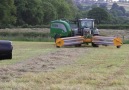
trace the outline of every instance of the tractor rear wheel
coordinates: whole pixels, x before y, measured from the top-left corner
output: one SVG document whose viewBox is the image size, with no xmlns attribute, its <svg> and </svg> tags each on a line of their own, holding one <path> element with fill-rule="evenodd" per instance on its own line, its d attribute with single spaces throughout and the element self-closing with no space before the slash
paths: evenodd
<svg viewBox="0 0 129 90">
<path fill-rule="evenodd" d="M 81 44 L 76 44 L 75 47 L 81 47 Z"/>
<path fill-rule="evenodd" d="M 99 47 L 99 45 L 92 43 L 92 47 Z"/>
</svg>

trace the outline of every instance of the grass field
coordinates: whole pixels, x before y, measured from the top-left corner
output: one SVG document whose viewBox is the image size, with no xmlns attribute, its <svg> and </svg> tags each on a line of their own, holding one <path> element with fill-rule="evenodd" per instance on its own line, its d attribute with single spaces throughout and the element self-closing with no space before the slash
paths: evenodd
<svg viewBox="0 0 129 90">
<path fill-rule="evenodd" d="M 32 58 L 43 53 L 46 53 L 52 51 L 54 46 L 54 43 L 48 42 L 46 45 L 46 42 L 21 42 L 23 41 L 19 42 L 20 41 L 16 42 L 18 41 L 14 41 L 12 42 L 13 48 L 13 59 L 11 60 L 6 60 L 0 61 L 0 65 L 2 65 L 13 64 L 22 60 L 26 60 L 27 59 Z"/>
<path fill-rule="evenodd" d="M 65 61 L 66 58 L 68 62 L 74 61 L 73 63 L 65 64 L 50 71 L 31 72 L 26 72 L 18 77 L 14 77 L 12 76 L 8 73 L 7 73 L 9 77 L 13 77 L 11 80 L 7 81 L 1 81 L 0 84 L 0 89 L 3 90 L 55 90 L 128 90 L 129 88 L 129 58 L 129 45 L 124 45 L 119 49 L 115 48 L 117 47 L 111 46 L 107 47 L 101 46 L 99 48 L 85 47 L 76 48 L 74 47 L 66 47 L 58 49 L 54 47 L 53 43 L 37 42 L 13 42 L 14 47 L 13 60 L 5 61 L 0 61 L 0 64 L 4 65 L 11 64 L 12 66 L 16 64 L 14 62 L 25 61 L 30 58 L 35 58 L 35 62 L 36 60 L 37 62 L 38 58 L 45 60 L 44 59 L 49 61 L 50 60 L 50 58 L 53 63 L 59 60 L 61 61 L 57 63 L 54 65 L 60 64 Z M 2 70 L 6 72 L 7 69 Z M 52 63 L 49 65 L 53 65 Z M 5 80 L 5 76 L 4 79 L 2 78 L 4 80 Z M 47 57 L 49 58 L 44 58 Z M 1 69 L 0 70 L 2 73 Z"/>
</svg>

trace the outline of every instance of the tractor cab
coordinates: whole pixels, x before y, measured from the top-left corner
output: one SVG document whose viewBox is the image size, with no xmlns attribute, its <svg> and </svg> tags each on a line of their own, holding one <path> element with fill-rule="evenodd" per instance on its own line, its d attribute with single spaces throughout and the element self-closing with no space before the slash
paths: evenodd
<svg viewBox="0 0 129 90">
<path fill-rule="evenodd" d="M 76 21 L 77 27 L 77 28 L 73 30 L 76 36 L 76 33 L 78 35 L 85 36 L 87 34 L 94 35 L 98 35 L 99 34 L 98 29 L 94 27 L 94 19 L 89 19 L 85 18 L 87 19 L 79 19 Z"/>
</svg>

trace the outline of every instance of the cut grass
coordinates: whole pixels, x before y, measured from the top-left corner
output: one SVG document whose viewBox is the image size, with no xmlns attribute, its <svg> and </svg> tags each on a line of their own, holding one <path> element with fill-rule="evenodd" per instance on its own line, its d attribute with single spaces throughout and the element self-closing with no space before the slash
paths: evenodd
<svg viewBox="0 0 129 90">
<path fill-rule="evenodd" d="M 2 60 L 0 61 L 0 65 L 4 65 L 11 64 L 18 62 L 22 60 L 26 60 L 27 59 L 32 58 L 43 53 L 47 53 L 53 50 L 54 50 L 54 43 L 50 42 L 24 42 L 14 41 L 12 42 L 13 48 L 13 56 L 11 60 Z"/>
<path fill-rule="evenodd" d="M 114 47 L 107 47 L 93 48 L 89 48 L 90 52 L 85 54 L 81 55 L 83 57 L 79 57 L 78 61 L 74 64 L 70 66 L 60 68 L 55 70 L 51 72 L 45 72 L 36 74 L 32 73 L 28 73 L 17 79 L 10 82 L 0 83 L 0 89 L 5 90 L 9 89 L 24 90 L 69 90 L 119 90 L 128 90 L 129 88 L 129 64 L 128 65 L 129 61 L 129 45 L 124 45 L 119 49 L 118 49 Z M 25 48 L 22 45 L 18 47 L 20 47 Z M 46 47 L 47 48 L 50 46 Z"/>
</svg>

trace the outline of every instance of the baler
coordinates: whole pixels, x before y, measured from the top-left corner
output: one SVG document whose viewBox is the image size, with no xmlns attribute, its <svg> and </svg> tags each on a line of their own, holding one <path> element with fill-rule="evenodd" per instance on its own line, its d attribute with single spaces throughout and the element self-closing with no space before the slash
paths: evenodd
<svg viewBox="0 0 129 90">
<path fill-rule="evenodd" d="M 68 46 L 70 45 L 81 46 L 81 44 L 87 43 L 85 44 L 91 43 L 93 47 L 98 47 L 100 45 L 108 46 L 109 45 L 113 45 L 117 47 L 117 49 L 118 47 L 119 49 L 122 44 L 122 39 L 120 37 L 116 36 L 115 37 L 103 36 L 99 35 L 99 33 L 98 29 L 94 27 L 94 19 L 89 19 L 85 18 L 87 19 L 79 19 L 75 21 L 71 25 L 71 23 L 65 20 L 57 20 L 51 21 L 51 25 L 50 32 L 51 38 L 52 36 L 55 40 L 56 47 Z"/>
<path fill-rule="evenodd" d="M 7 40 L 0 40 L 0 60 L 5 59 L 12 59 L 12 51 L 13 49 L 12 42 Z"/>
</svg>

